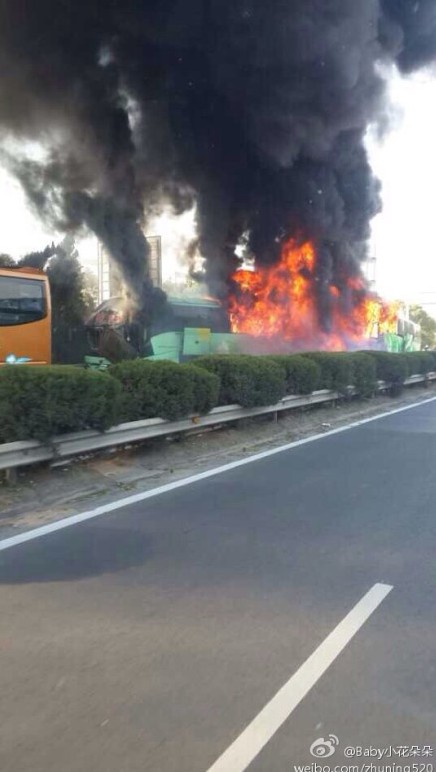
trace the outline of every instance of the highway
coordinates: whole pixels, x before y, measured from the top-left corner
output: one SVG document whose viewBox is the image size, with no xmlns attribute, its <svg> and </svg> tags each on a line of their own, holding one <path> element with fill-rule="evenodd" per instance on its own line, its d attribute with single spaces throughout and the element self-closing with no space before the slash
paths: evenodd
<svg viewBox="0 0 436 772">
<path fill-rule="evenodd" d="M 267 453 L 242 464 L 114 506 L 112 511 L 89 513 L 81 522 L 0 543 L 0 772 L 230 772 L 290 772 L 302 765 L 388 765 L 436 764 L 436 400 L 420 405 L 274 453 Z M 383 761 L 363 753 L 372 749 L 383 752 Z"/>
</svg>

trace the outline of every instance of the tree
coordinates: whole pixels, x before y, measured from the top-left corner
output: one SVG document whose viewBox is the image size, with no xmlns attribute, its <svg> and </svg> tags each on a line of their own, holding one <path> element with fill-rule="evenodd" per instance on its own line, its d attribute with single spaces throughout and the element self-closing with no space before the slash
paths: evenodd
<svg viewBox="0 0 436 772">
<path fill-rule="evenodd" d="M 56 248 L 53 242 L 52 244 L 47 246 L 44 250 L 28 253 L 18 261 L 18 267 L 30 267 L 45 271 L 49 260 L 56 252 Z"/>
<path fill-rule="evenodd" d="M 83 294 L 86 316 L 88 316 L 94 311 L 98 304 L 99 296 L 98 278 L 90 269 L 86 269 L 83 271 L 84 287 Z"/>
<path fill-rule="evenodd" d="M 432 349 L 436 347 L 436 320 L 432 317 L 421 307 L 416 305 L 410 307 L 410 316 L 411 320 L 421 325 L 422 347 Z"/>
<path fill-rule="evenodd" d="M 66 236 L 56 248 L 55 253 L 49 260 L 46 267 L 46 271 L 49 278 L 51 290 L 54 326 L 60 324 L 74 327 L 82 324 L 86 313 L 84 294 L 84 275 L 79 260 L 73 236 Z"/>
<path fill-rule="evenodd" d="M 0 256 L 0 268 L 8 268 L 13 267 L 17 264 L 15 262 L 11 256 L 5 253 L 1 253 Z"/>
</svg>

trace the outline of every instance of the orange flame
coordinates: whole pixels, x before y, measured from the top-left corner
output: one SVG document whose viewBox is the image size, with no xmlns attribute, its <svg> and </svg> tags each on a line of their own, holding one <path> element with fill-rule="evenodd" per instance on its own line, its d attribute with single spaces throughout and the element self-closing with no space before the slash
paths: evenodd
<svg viewBox="0 0 436 772">
<path fill-rule="evenodd" d="M 292 344 L 292 348 L 306 349 L 313 347 L 323 349 L 338 350 L 365 345 L 365 341 L 382 333 L 396 331 L 398 304 L 388 305 L 366 293 L 363 278 L 350 276 L 343 290 L 332 284 L 328 287 L 330 308 L 330 331 L 326 331 L 321 324 L 318 309 L 316 286 L 317 281 L 316 268 L 317 258 L 314 246 L 310 241 L 300 244 L 292 239 L 284 244 L 279 262 L 270 266 L 260 267 L 255 270 L 237 270 L 232 276 L 234 290 L 230 293 L 229 310 L 231 330 L 236 333 L 245 333 L 255 337 L 272 338 Z"/>
</svg>

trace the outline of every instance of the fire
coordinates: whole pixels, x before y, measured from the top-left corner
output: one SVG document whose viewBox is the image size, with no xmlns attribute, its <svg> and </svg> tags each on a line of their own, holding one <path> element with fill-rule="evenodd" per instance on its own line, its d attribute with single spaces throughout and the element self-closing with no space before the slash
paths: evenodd
<svg viewBox="0 0 436 772">
<path fill-rule="evenodd" d="M 366 321 L 364 335 L 368 338 L 373 337 L 377 334 L 395 333 L 397 329 L 397 321 L 400 310 L 400 303 L 385 303 L 376 298 L 366 298 L 364 304 Z"/>
<path fill-rule="evenodd" d="M 386 332 L 395 332 L 399 304 L 388 305 L 367 293 L 362 277 L 350 277 L 342 289 L 333 284 L 328 285 L 326 297 L 329 309 L 325 312 L 329 319 L 329 329 L 322 325 L 318 310 L 317 273 L 317 257 L 314 245 L 310 241 L 300 244 L 292 239 L 284 244 L 279 262 L 270 266 L 260 267 L 255 270 L 238 270 L 232 275 L 233 288 L 230 294 L 229 309 L 230 324 L 232 331 L 292 344 L 293 349 L 317 348 L 331 350 L 343 350 L 351 347 L 364 346 L 370 338 Z"/>
</svg>

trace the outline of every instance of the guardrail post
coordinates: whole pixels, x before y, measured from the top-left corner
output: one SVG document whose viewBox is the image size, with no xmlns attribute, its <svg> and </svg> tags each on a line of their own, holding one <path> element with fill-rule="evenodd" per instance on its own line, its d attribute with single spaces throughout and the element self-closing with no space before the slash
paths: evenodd
<svg viewBox="0 0 436 772">
<path fill-rule="evenodd" d="M 14 485 L 17 483 L 18 479 L 18 472 L 17 467 L 12 467 L 4 470 L 4 478 L 7 485 Z"/>
</svg>

